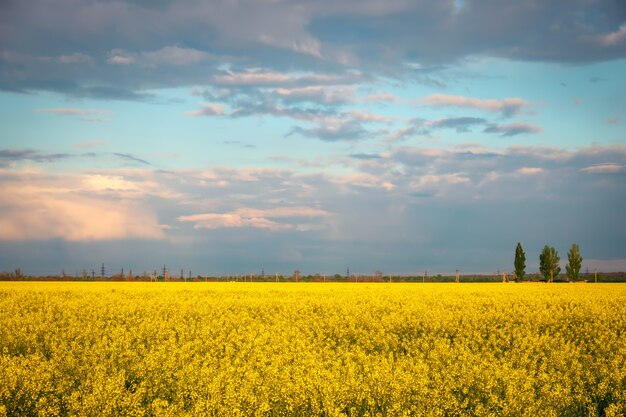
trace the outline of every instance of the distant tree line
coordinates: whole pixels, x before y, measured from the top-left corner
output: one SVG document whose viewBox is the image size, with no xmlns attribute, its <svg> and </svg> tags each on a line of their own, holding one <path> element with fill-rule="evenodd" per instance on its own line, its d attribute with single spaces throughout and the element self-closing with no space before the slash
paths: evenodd
<svg viewBox="0 0 626 417">
<path fill-rule="evenodd" d="M 456 274 L 452 275 L 430 274 L 426 271 L 418 275 L 385 274 L 379 270 L 369 274 L 353 274 L 348 268 L 346 274 L 302 274 L 299 269 L 290 274 L 265 274 L 263 270 L 260 274 L 196 275 L 181 269 L 180 275 L 173 275 L 164 265 L 162 271 L 144 272 L 140 274 L 133 274 L 132 270 L 125 274 L 123 269 L 118 273 L 106 276 L 104 263 L 98 272 L 83 270 L 72 275 L 67 275 L 63 269 L 60 275 L 37 276 L 24 274 L 20 267 L 11 272 L 0 272 L 0 281 L 104 281 L 159 282 L 355 282 L 455 282 L 459 276 L 459 282 L 498 282 L 507 281 L 506 272 L 492 274 Z M 526 273 L 526 255 L 521 243 L 517 243 L 515 251 L 513 279 L 517 282 L 528 281 L 543 281 L 547 282 L 564 281 L 558 279 L 561 272 L 558 250 L 546 244 L 539 256 L 539 273 Z M 587 271 L 581 274 L 583 260 L 578 244 L 573 243 L 567 255 L 568 260 L 565 280 L 571 282 L 581 281 L 614 282 L 626 282 L 626 272 L 607 273 Z"/>
</svg>

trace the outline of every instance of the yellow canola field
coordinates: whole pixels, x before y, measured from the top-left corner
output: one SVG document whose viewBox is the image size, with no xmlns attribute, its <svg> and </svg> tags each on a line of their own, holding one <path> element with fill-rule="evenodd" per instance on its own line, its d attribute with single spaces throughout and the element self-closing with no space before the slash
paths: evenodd
<svg viewBox="0 0 626 417">
<path fill-rule="evenodd" d="M 626 284 L 409 284 L 165 283 L 0 283 L 0 416 L 292 416 L 399 416 L 618 416 L 626 414 Z"/>
</svg>

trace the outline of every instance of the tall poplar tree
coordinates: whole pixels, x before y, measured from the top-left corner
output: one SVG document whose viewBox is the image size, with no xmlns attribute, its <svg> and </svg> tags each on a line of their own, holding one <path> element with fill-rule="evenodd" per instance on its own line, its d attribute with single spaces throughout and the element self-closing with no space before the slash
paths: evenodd
<svg viewBox="0 0 626 417">
<path fill-rule="evenodd" d="M 553 282 L 555 278 L 560 274 L 561 269 L 559 265 L 560 259 L 558 253 L 554 247 L 549 247 L 547 244 L 543 249 L 540 255 L 540 271 L 548 282 Z"/>
<path fill-rule="evenodd" d="M 525 253 L 522 247 L 521 243 L 518 242 L 515 252 L 514 266 L 515 274 L 515 281 L 520 282 L 524 279 L 525 275 L 526 261 Z"/>
<path fill-rule="evenodd" d="M 580 276 L 579 276 L 582 264 L 583 258 L 581 257 L 578 244 L 574 243 L 570 249 L 568 253 L 568 263 L 566 266 L 566 271 L 569 281 L 575 281 L 580 279 Z"/>
</svg>

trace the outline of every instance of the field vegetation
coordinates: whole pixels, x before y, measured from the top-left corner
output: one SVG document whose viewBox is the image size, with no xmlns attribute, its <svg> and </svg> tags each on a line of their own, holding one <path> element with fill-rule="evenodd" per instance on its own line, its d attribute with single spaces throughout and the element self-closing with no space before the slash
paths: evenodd
<svg viewBox="0 0 626 417">
<path fill-rule="evenodd" d="M 317 416 L 464 416 L 618 416 L 626 414 L 626 284 L 498 284 L 198 283 L 158 283 L 4 282 L 0 286 L 0 416 L 193 416 L 197 415 L 268 416 L 312 415 Z"/>
</svg>

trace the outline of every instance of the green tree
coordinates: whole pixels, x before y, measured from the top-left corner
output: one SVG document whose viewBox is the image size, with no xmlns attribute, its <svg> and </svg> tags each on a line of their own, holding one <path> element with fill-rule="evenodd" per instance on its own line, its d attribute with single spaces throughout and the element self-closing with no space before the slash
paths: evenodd
<svg viewBox="0 0 626 417">
<path fill-rule="evenodd" d="M 547 244 L 543 249 L 540 255 L 540 271 L 548 282 L 553 282 L 555 278 L 560 274 L 561 269 L 559 265 L 560 259 L 558 253 L 554 247 L 549 247 Z"/>
<path fill-rule="evenodd" d="M 574 243 L 571 247 L 568 253 L 568 263 L 566 266 L 566 271 L 569 281 L 575 281 L 580 279 L 580 276 L 579 276 L 582 264 L 583 258 L 581 257 L 578 244 Z"/>
<path fill-rule="evenodd" d="M 522 247 L 521 243 L 518 242 L 515 252 L 514 266 L 515 272 L 515 281 L 520 282 L 524 279 L 525 275 L 526 262 L 525 253 Z"/>
</svg>

